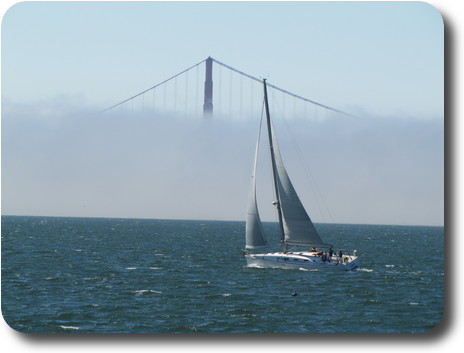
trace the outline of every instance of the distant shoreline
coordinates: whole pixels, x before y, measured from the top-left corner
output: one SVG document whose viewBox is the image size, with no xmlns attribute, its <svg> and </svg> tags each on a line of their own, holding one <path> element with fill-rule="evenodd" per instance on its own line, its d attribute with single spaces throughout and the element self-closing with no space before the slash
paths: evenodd
<svg viewBox="0 0 464 353">
<path fill-rule="evenodd" d="M 20 217 L 43 218 L 52 218 L 89 219 L 113 219 L 117 220 L 119 219 L 124 220 L 167 221 L 175 221 L 198 222 L 233 222 L 244 223 L 246 220 L 229 220 L 207 219 L 185 219 L 163 218 L 123 217 L 92 216 L 60 216 L 38 215 L 16 215 L 2 214 L 1 217 Z M 315 225 L 341 225 L 360 226 L 399 227 L 421 227 L 442 228 L 446 227 L 443 225 L 423 225 L 417 224 L 413 225 L 403 224 L 387 224 L 361 223 L 331 222 L 333 223 L 325 222 L 314 222 Z M 273 221 L 263 221 L 263 223 L 268 223 L 270 224 L 278 222 Z"/>
</svg>

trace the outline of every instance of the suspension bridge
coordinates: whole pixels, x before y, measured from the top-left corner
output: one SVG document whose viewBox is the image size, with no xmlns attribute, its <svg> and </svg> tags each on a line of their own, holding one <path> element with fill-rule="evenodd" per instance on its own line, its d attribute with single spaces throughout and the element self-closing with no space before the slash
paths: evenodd
<svg viewBox="0 0 464 353">
<path fill-rule="evenodd" d="M 257 77 L 244 72 L 211 57 L 209 57 L 140 92 L 118 102 L 101 111 L 101 113 L 120 112 L 124 115 L 132 113 L 144 113 L 161 116 L 169 116 L 178 115 L 190 117 L 198 117 L 206 119 L 219 118 L 232 119 L 245 119 L 258 117 L 262 114 L 263 102 L 263 80 Z M 267 80 L 268 95 L 272 98 L 270 100 L 271 111 L 285 124 L 288 117 L 300 117 L 314 119 L 326 119 L 331 113 L 354 117 L 354 115 L 324 104 L 274 85 Z M 333 222 L 333 218 L 323 198 L 318 186 L 290 129 L 286 126 L 294 145 L 296 154 L 303 165 L 305 174 L 321 217 L 325 221 L 327 216 Z"/>
<path fill-rule="evenodd" d="M 154 111 L 190 115 L 201 115 L 205 118 L 210 118 L 214 115 L 240 117 L 256 115 L 261 109 L 261 104 L 256 104 L 256 100 L 262 100 L 262 79 L 239 70 L 212 57 L 209 57 L 162 81 L 103 110 L 102 113 L 118 110 L 127 111 Z M 268 82 L 267 86 L 274 98 L 271 102 L 277 102 L 281 111 L 291 110 L 293 115 L 305 116 L 309 114 L 318 116 L 332 112 L 352 116 L 348 113 L 302 96 Z"/>
</svg>

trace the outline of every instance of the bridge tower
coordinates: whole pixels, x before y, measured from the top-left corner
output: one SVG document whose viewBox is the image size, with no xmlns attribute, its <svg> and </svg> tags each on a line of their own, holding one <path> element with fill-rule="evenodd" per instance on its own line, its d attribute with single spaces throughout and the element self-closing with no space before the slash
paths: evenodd
<svg viewBox="0 0 464 353">
<path fill-rule="evenodd" d="M 204 117 L 211 117 L 213 113 L 213 89 L 212 72 L 212 68 L 213 60 L 210 56 L 206 60 L 205 80 L 204 93 L 204 102 L 203 109 Z"/>
</svg>

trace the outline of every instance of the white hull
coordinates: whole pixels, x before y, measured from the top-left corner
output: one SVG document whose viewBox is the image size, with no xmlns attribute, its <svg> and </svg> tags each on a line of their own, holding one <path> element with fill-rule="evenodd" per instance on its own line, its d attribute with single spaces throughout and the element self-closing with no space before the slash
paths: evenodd
<svg viewBox="0 0 464 353">
<path fill-rule="evenodd" d="M 334 256 L 330 260 L 323 261 L 321 256 L 317 256 L 315 252 L 273 252 L 275 253 L 259 254 L 245 254 L 245 258 L 248 266 L 253 267 L 281 268 L 290 269 L 314 269 L 344 271 L 354 271 L 358 269 L 359 265 L 359 261 L 357 256 L 349 255 L 345 255 L 341 258 Z"/>
</svg>

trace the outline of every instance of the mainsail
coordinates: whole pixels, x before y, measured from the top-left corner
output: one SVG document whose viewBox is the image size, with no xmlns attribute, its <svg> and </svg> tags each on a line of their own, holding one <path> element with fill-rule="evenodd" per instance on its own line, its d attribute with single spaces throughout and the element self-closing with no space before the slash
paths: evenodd
<svg viewBox="0 0 464 353">
<path fill-rule="evenodd" d="M 254 249 L 263 247 L 266 243 L 264 237 L 264 233 L 258 210 L 256 196 L 256 179 L 257 163 L 259 147 L 261 128 L 261 122 L 260 124 L 255 153 L 253 172 L 249 197 L 248 204 L 248 208 L 246 226 L 246 249 Z"/>
<path fill-rule="evenodd" d="M 330 244 L 324 244 L 320 237 L 311 220 L 300 200 L 291 182 L 282 160 L 276 136 L 274 130 L 272 130 L 272 135 L 277 174 L 277 186 L 279 193 L 279 201 L 282 212 L 283 224 L 285 239 L 285 243 L 292 245 L 299 245 L 321 247 L 330 247 Z"/>
</svg>

